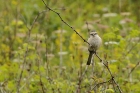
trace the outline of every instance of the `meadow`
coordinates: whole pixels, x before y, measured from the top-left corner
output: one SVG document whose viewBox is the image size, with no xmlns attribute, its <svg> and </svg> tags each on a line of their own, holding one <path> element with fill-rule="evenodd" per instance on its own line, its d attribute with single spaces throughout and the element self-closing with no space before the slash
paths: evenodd
<svg viewBox="0 0 140 93">
<path fill-rule="evenodd" d="M 140 70 L 139 66 L 140 62 L 140 0 L 5 0 L 1 0 L 0 3 L 0 93 L 140 93 Z M 95 30 L 102 39 L 102 44 L 98 51 L 97 50 L 97 55 L 94 55 L 94 63 L 90 65 L 86 65 L 89 53 L 87 40 L 89 36 L 89 32 Z"/>
</svg>

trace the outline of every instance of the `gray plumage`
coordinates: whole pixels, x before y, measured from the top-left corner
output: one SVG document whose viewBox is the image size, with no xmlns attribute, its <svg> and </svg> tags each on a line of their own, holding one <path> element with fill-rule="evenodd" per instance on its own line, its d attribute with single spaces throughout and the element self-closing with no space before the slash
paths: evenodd
<svg viewBox="0 0 140 93">
<path fill-rule="evenodd" d="M 96 51 L 100 46 L 102 42 L 101 38 L 98 36 L 97 32 L 93 31 L 91 32 L 90 33 L 90 37 L 88 39 L 88 43 L 90 44 L 88 48 L 89 52 L 89 57 L 88 58 L 87 65 L 90 65 L 92 57 L 94 54 L 95 52 L 96 54 Z"/>
</svg>

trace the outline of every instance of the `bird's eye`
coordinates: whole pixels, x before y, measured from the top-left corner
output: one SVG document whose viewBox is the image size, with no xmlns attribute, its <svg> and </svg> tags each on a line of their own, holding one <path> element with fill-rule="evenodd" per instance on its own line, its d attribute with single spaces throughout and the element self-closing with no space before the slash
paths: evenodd
<svg viewBox="0 0 140 93">
<path fill-rule="evenodd" d="M 98 33 L 93 33 L 95 34 L 89 34 L 93 36 L 94 36 Z"/>
</svg>

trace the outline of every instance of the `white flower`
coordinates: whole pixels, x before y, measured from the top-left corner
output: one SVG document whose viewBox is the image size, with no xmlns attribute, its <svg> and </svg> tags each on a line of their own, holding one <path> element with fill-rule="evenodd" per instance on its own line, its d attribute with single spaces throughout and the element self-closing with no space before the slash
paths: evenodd
<svg viewBox="0 0 140 93">
<path fill-rule="evenodd" d="M 108 17 L 113 17 L 117 16 L 117 13 L 105 13 L 107 14 L 103 14 L 103 17 L 107 18 Z"/>
<path fill-rule="evenodd" d="M 115 45 L 119 45 L 119 43 L 114 41 L 111 41 L 103 43 L 106 45 L 112 45 L 110 44 L 114 45 L 117 44 Z"/>
</svg>

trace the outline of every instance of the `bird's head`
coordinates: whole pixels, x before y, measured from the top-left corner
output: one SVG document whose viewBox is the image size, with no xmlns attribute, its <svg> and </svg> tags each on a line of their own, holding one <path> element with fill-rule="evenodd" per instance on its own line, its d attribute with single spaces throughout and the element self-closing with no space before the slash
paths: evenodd
<svg viewBox="0 0 140 93">
<path fill-rule="evenodd" d="M 93 36 L 97 35 L 97 32 L 96 31 L 92 31 L 91 30 L 90 35 Z"/>
</svg>

